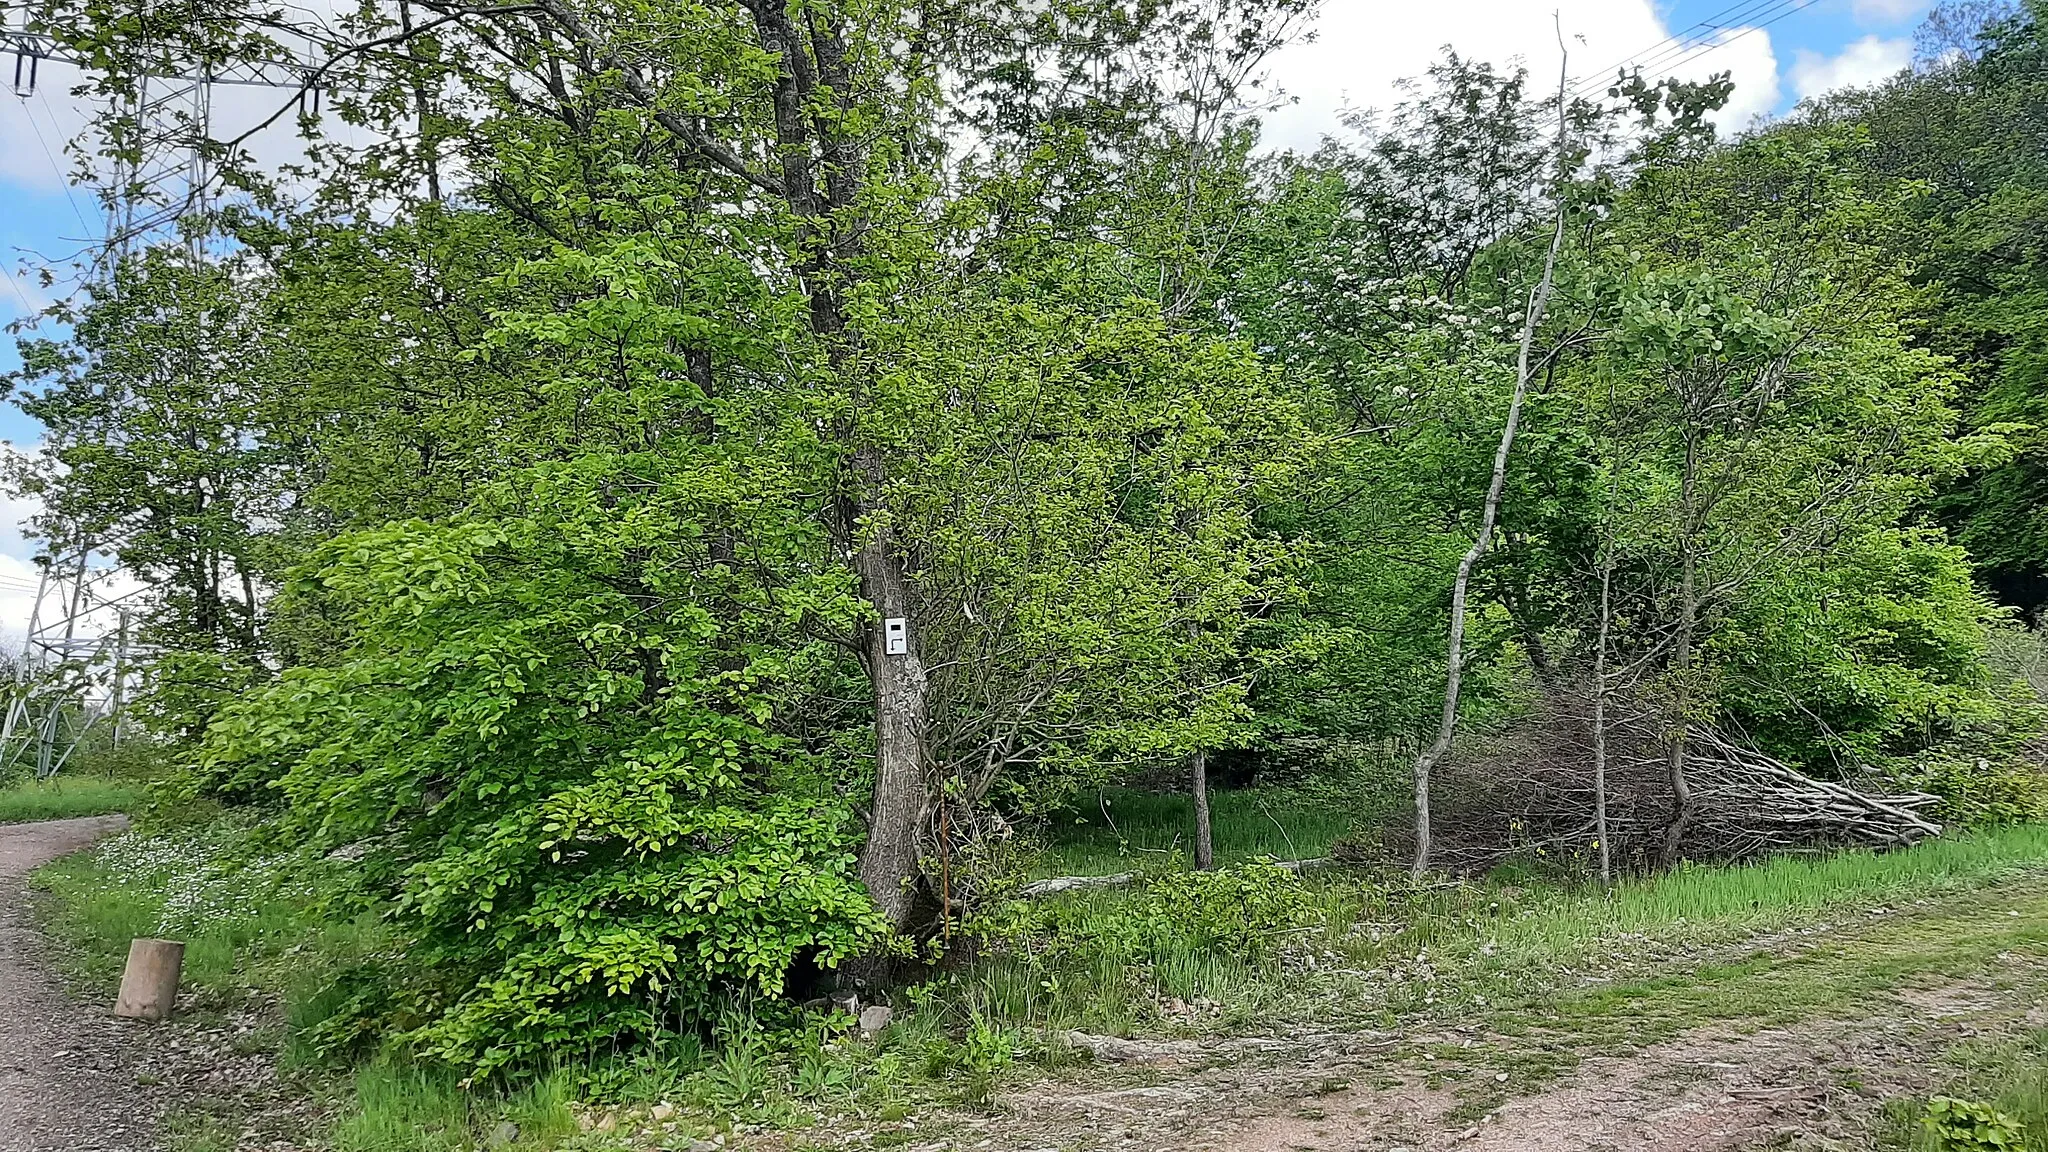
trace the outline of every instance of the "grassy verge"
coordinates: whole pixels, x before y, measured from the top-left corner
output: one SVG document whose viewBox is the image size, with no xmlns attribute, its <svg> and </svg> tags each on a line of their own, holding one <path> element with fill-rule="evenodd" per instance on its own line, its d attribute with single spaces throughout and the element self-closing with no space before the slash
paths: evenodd
<svg viewBox="0 0 2048 1152">
<path fill-rule="evenodd" d="M 1706 1025 L 1739 1023 L 1747 1030 L 1834 1018 L 1859 1018 L 1897 991 L 1968 981 L 1991 981 L 2024 1004 L 2048 991 L 2048 878 L 2037 874 L 2012 878 L 1975 891 L 1948 893 L 1944 899 L 1900 913 L 1886 912 L 1824 929 L 1804 927 L 1789 941 L 1767 948 L 1743 947 L 1621 976 L 1609 982 L 1556 991 L 1536 990 L 1481 1014 L 1489 1029 L 1509 1039 L 1471 1056 L 1476 1067 L 1508 1077 L 1474 1076 L 1470 1114 L 1484 1114 L 1512 1094 L 1533 1090 L 1596 1055 L 1626 1055 Z"/>
<path fill-rule="evenodd" d="M 1295 1025 L 1368 1028 L 1489 1010 L 1538 988 L 1598 983 L 1697 955 L 1701 950 L 1838 915 L 1865 916 L 1871 908 L 1977 888 L 2005 877 L 2048 869 L 2048 827 L 2020 826 L 1938 841 L 1908 851 L 1789 857 L 1733 868 L 1694 868 L 1623 884 L 1610 894 L 1589 887 L 1497 880 L 1410 887 L 1403 878 L 1346 873 L 1316 875 L 1299 884 L 1288 918 L 1259 941 L 1238 939 L 1200 911 L 1163 916 L 1147 906 L 1144 890 L 1082 893 L 1032 909 L 1010 927 L 1014 946 L 948 978 L 961 1013 L 1046 1028 L 1148 1034 L 1274 1029 Z M 1233 914 L 1227 899 L 1214 917 Z"/>
<path fill-rule="evenodd" d="M 139 784 L 93 776 L 60 776 L 47 781 L 25 781 L 0 790 L 0 824 L 89 816 L 135 810 L 146 802 L 146 794 Z"/>
<path fill-rule="evenodd" d="M 1154 861 L 1157 879 L 1125 890 L 1085 893 L 1012 911 L 999 947 L 951 967 L 899 999 L 897 1023 L 877 1037 L 860 1037 L 843 1017 L 736 1003 L 711 1037 L 677 1036 L 666 1050 L 625 1055 L 569 1054 L 556 1072 L 511 1092 L 464 1085 L 454 1074 L 412 1064 L 369 1037 L 352 1068 L 323 1063 L 322 1029 L 346 1015 L 350 994 L 403 965 L 375 922 L 336 920 L 323 901 L 334 863 L 261 854 L 248 828 L 218 825 L 202 833 L 131 833 L 39 872 L 56 930 L 69 942 L 96 997 L 109 994 L 130 937 L 167 932 L 188 940 L 187 980 L 202 1011 L 274 1002 L 277 1058 L 327 1104 L 326 1144 L 338 1152 L 455 1152 L 489 1144 L 519 1151 L 677 1145 L 735 1127 L 800 1128 L 823 1119 L 883 1129 L 934 1107 L 986 1099 L 1019 1062 L 1056 1066 L 1075 1057 L 1056 1037 L 1063 1029 L 1157 1035 L 1385 1027 L 1427 1031 L 1448 1020 L 1530 1038 L 1442 1062 L 1448 1076 L 1471 1070 L 1475 1110 L 1564 1072 L 1586 1055 L 1654 1042 L 1705 1021 L 1827 1014 L 1918 973 L 1964 972 L 2003 952 L 2048 955 L 2048 827 L 2007 828 L 1893 853 L 1784 858 L 1742 868 L 1699 868 L 1625 884 L 1612 893 L 1521 879 L 1411 887 L 1402 878 L 1347 871 L 1298 879 L 1254 868 L 1195 883 Z M 1078 824 L 1052 868 L 1127 860 L 1134 844 L 1171 840 L 1169 805 L 1116 804 L 1117 840 Z M 1272 849 L 1249 816 L 1287 818 L 1239 797 L 1229 850 L 1240 858 Z M 179 1152 L 206 1152 L 237 1127 L 231 1119 L 198 1117 L 186 1129 Z M 1280 855 L 1307 855 L 1329 823 L 1292 827 Z M 2022 1068 L 1998 1092 L 2026 1091 Z"/>
</svg>

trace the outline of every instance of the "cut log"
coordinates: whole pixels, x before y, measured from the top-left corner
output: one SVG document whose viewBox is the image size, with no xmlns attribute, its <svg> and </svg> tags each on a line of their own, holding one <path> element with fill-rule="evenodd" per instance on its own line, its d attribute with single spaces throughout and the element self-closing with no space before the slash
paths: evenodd
<svg viewBox="0 0 2048 1152">
<path fill-rule="evenodd" d="M 1020 899 L 1037 899 L 1071 892 L 1123 887 L 1132 884 L 1140 876 L 1136 871 L 1096 876 L 1075 876 L 1057 877 L 1028 883 L 1017 892 Z"/>
<path fill-rule="evenodd" d="M 1137 882 L 1145 873 L 1132 871 L 1105 875 L 1056 877 L 1028 883 L 1018 890 L 1017 898 L 1027 900 L 1040 899 L 1065 893 L 1127 887 Z M 1304 860 L 1272 861 L 1271 866 L 1297 874 L 1334 865 L 1337 861 L 1329 856 Z"/>
<path fill-rule="evenodd" d="M 142 938 L 133 941 L 113 1012 L 116 1016 L 159 1022 L 171 1015 L 180 983 L 184 943 L 176 941 Z"/>
</svg>

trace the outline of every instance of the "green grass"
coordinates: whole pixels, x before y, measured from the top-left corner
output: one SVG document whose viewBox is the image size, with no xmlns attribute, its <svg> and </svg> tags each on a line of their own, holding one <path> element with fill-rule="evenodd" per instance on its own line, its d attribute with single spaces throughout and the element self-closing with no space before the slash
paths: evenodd
<svg viewBox="0 0 2048 1152">
<path fill-rule="evenodd" d="M 1353 872 L 1314 874 L 1304 883 L 1305 924 L 1276 940 L 1271 959 L 1198 944 L 1196 927 L 1136 922 L 1144 895 L 1128 889 L 1077 893 L 1032 911 L 1025 946 L 996 954 L 950 976 L 963 1018 L 972 1011 L 1030 1026 L 1138 1033 L 1269 1028 L 1285 1025 L 1387 1027 L 1418 1018 L 1446 1018 L 1490 1010 L 1566 980 L 1603 980 L 1692 958 L 1701 951 L 1834 915 L 1862 921 L 1877 907 L 1977 889 L 2005 878 L 2048 870 L 2048 827 L 2022 826 L 1951 838 L 1896 852 L 1784 857 L 1741 867 L 1695 867 L 1619 885 L 1616 890 L 1502 879 L 1412 887 L 1402 876 Z M 1214 1001 L 1200 1015 L 1169 1011 L 1171 1001 Z"/>
<path fill-rule="evenodd" d="M 146 803 L 145 789 L 134 783 L 95 776 L 60 776 L 44 782 L 26 781 L 0 790 L 0 824 L 79 817 L 131 811 Z"/>
<path fill-rule="evenodd" d="M 356 923 L 333 923 L 314 914 L 305 875 L 293 870 L 301 862 L 255 861 L 245 870 L 216 864 L 241 835 L 237 829 L 207 834 L 122 834 L 91 850 L 66 857 L 36 871 L 34 885 L 52 896 L 46 920 L 68 947 L 75 973 L 93 999 L 111 998 L 133 938 L 166 935 L 184 941 L 183 984 L 195 1006 L 218 1007 L 258 986 L 293 992 L 323 974 L 327 958 L 340 962 L 371 947 Z"/>
<path fill-rule="evenodd" d="M 382 1035 L 369 1035 L 363 1064 L 339 1073 L 308 1038 L 346 1005 L 347 994 L 390 974 L 393 948 L 375 921 L 331 918 L 320 901 L 332 877 L 319 859 L 262 856 L 255 850 L 251 827 L 230 821 L 205 829 L 126 833 L 45 866 L 33 875 L 46 927 L 63 942 L 78 995 L 92 1002 L 110 1002 L 133 938 L 170 935 L 186 944 L 178 1015 L 208 1019 L 251 1002 L 275 1002 L 281 1009 L 277 1027 L 261 1038 L 303 1090 L 328 1100 L 332 1120 L 320 1145 L 336 1152 L 474 1152 L 501 1123 L 516 1125 L 519 1137 L 501 1146 L 508 1152 L 555 1148 L 577 1128 L 569 1107 L 580 1080 L 562 1072 L 507 1091 L 464 1088 L 448 1070 L 427 1068 L 376 1051 Z M 165 1132 L 174 1152 L 229 1152 L 243 1126 L 236 1117 L 196 1111 L 170 1117 Z M 642 1089 L 653 1094 L 674 1081 L 670 1076 Z"/>
<path fill-rule="evenodd" d="M 503 1095 L 467 1091 L 453 1074 L 390 1059 L 379 1059 L 357 1070 L 349 1084 L 348 1099 L 327 1142 L 334 1152 L 470 1152 L 502 1124 L 511 1126 L 504 1134 L 513 1138 L 496 1146 L 513 1151 L 551 1147 L 578 1130 L 568 1105 L 574 1099 L 572 1078 L 563 1074 L 542 1078 L 515 1092 Z"/>
<path fill-rule="evenodd" d="M 1924 896 L 2025 869 L 2048 868 L 2048 826 L 2026 825 L 1957 836 L 1894 852 L 1847 851 L 1826 855 L 1783 856 L 1736 867 L 1684 867 L 1675 872 L 1621 884 L 1612 895 L 1583 889 L 1539 902 L 1540 907 L 1515 918 L 1495 939 L 1548 956 L 1565 955 L 1593 941 L 1631 933 L 1657 934 L 1665 938 L 1725 938 L 1730 930 L 1746 933 L 1792 924 L 1847 904 Z"/>
<path fill-rule="evenodd" d="M 1049 818 L 1046 852 L 1034 871 L 1041 875 L 1103 875 L 1139 868 L 1184 868 L 1192 866 L 1193 801 L 1186 794 L 1162 794 L 1126 789 L 1112 789 Z M 1211 792 L 1211 827 L 1217 861 L 1224 865 L 1258 858 L 1303 859 L 1322 856 L 1353 827 L 1352 815 L 1336 804 L 1279 791 L 1254 788 Z"/>
<path fill-rule="evenodd" d="M 2022 1007 L 2048 992 L 2048 880 L 2036 874 L 1957 894 L 1908 915 L 1875 919 L 1801 937 L 1798 944 L 1740 951 L 1632 973 L 1586 987 L 1524 989 L 1520 998 L 1474 1013 L 1499 1040 L 1477 1050 L 1444 1052 L 1444 1057 L 1508 1076 L 1504 1082 L 1487 1075 L 1470 1078 L 1466 1112 L 1475 1117 L 1491 1110 L 1512 1094 L 1534 1090 L 1593 1056 L 1624 1056 L 1708 1024 L 1734 1024 L 1741 1028 L 1774 1027 L 1827 1018 L 1858 1019 L 1899 990 L 1996 977 L 2008 1000 Z"/>
</svg>

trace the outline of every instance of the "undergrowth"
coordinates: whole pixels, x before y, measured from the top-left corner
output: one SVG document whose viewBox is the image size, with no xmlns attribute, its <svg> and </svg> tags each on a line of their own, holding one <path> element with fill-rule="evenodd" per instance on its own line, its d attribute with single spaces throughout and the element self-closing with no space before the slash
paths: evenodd
<svg viewBox="0 0 2048 1152">
<path fill-rule="evenodd" d="M 1664 958 L 1845 912 L 1865 915 L 1874 907 L 1981 885 L 2001 875 L 2048 866 L 2048 826 L 2016 826 L 1947 838 L 1900 852 L 1788 856 L 1736 867 L 1693 867 L 1620 884 L 1609 894 L 1587 885 L 1558 885 L 1504 871 L 1484 880 L 1411 886 L 1404 876 L 1347 871 L 1310 874 L 1298 882 L 1287 922 L 1271 924 L 1266 947 L 1248 948 L 1242 939 L 1218 940 L 1199 915 L 1161 921 L 1150 883 L 1126 890 L 1085 892 L 1009 910 L 1002 933 L 1013 944 L 943 977 L 963 1011 L 1050 1029 L 1179 1034 L 1314 1022 L 1329 1026 L 1385 1026 L 1418 1014 L 1441 1016 L 1498 1006 L 1536 990 L 1589 981 Z"/>
<path fill-rule="evenodd" d="M 1036 875 L 1104 875 L 1138 868 L 1183 869 L 1192 867 L 1192 799 L 1184 793 L 1159 794 L 1131 789 L 1108 789 L 1071 808 L 1047 817 L 1046 848 L 1035 863 Z M 1216 859 L 1221 864 L 1241 863 L 1262 857 L 1287 860 L 1327 856 L 1332 844 L 1353 830 L 1357 803 L 1336 803 L 1321 792 L 1255 788 L 1211 792 L 1211 820 Z"/>
</svg>

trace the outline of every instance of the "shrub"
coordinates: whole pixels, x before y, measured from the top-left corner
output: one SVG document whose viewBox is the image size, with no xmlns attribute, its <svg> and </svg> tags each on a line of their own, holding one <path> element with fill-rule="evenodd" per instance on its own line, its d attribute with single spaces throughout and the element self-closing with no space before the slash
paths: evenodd
<svg viewBox="0 0 2048 1152">
<path fill-rule="evenodd" d="M 424 1022 L 410 1037 L 422 1050 L 481 1071 L 533 1065 L 569 1046 L 581 1050 L 700 1023 L 726 993 L 747 988 L 779 994 L 792 967 L 805 960 L 825 966 L 881 947 L 880 919 L 854 873 L 849 808 L 815 760 L 769 728 L 775 659 L 746 632 L 747 612 L 713 613 L 693 592 L 633 566 L 648 548 L 596 514 L 576 522 L 576 503 L 557 491 L 547 521 L 517 515 L 445 525 L 399 524 L 334 541 L 291 594 L 326 600 L 348 618 L 349 648 L 321 667 L 299 667 L 221 711 L 200 750 L 198 787 L 228 793 L 274 788 L 290 801 L 284 824 L 315 849 L 349 854 L 361 898 L 387 910 L 425 981 Z"/>
<path fill-rule="evenodd" d="M 1988 756 L 1935 752 L 1915 758 L 1899 774 L 1903 784 L 1942 797 L 1935 814 L 1948 823 L 1962 827 L 2004 826 L 2048 819 L 2048 774 L 2040 767 L 2013 755 Z"/>
<path fill-rule="evenodd" d="M 1313 914 L 1312 898 L 1296 873 L 1263 862 L 1212 871 L 1167 874 L 1156 879 L 1148 887 L 1147 914 L 1159 925 L 1195 947 L 1253 959 L 1270 954 L 1287 931 L 1305 924 Z"/>
<path fill-rule="evenodd" d="M 1939 1095 L 1928 1102 L 1922 1121 L 1922 1128 L 1932 1146 L 1940 1152 L 1969 1152 L 1973 1150 L 2005 1150 L 2020 1152 L 2026 1147 L 2025 1134 L 2019 1122 L 1988 1105 Z"/>
</svg>

